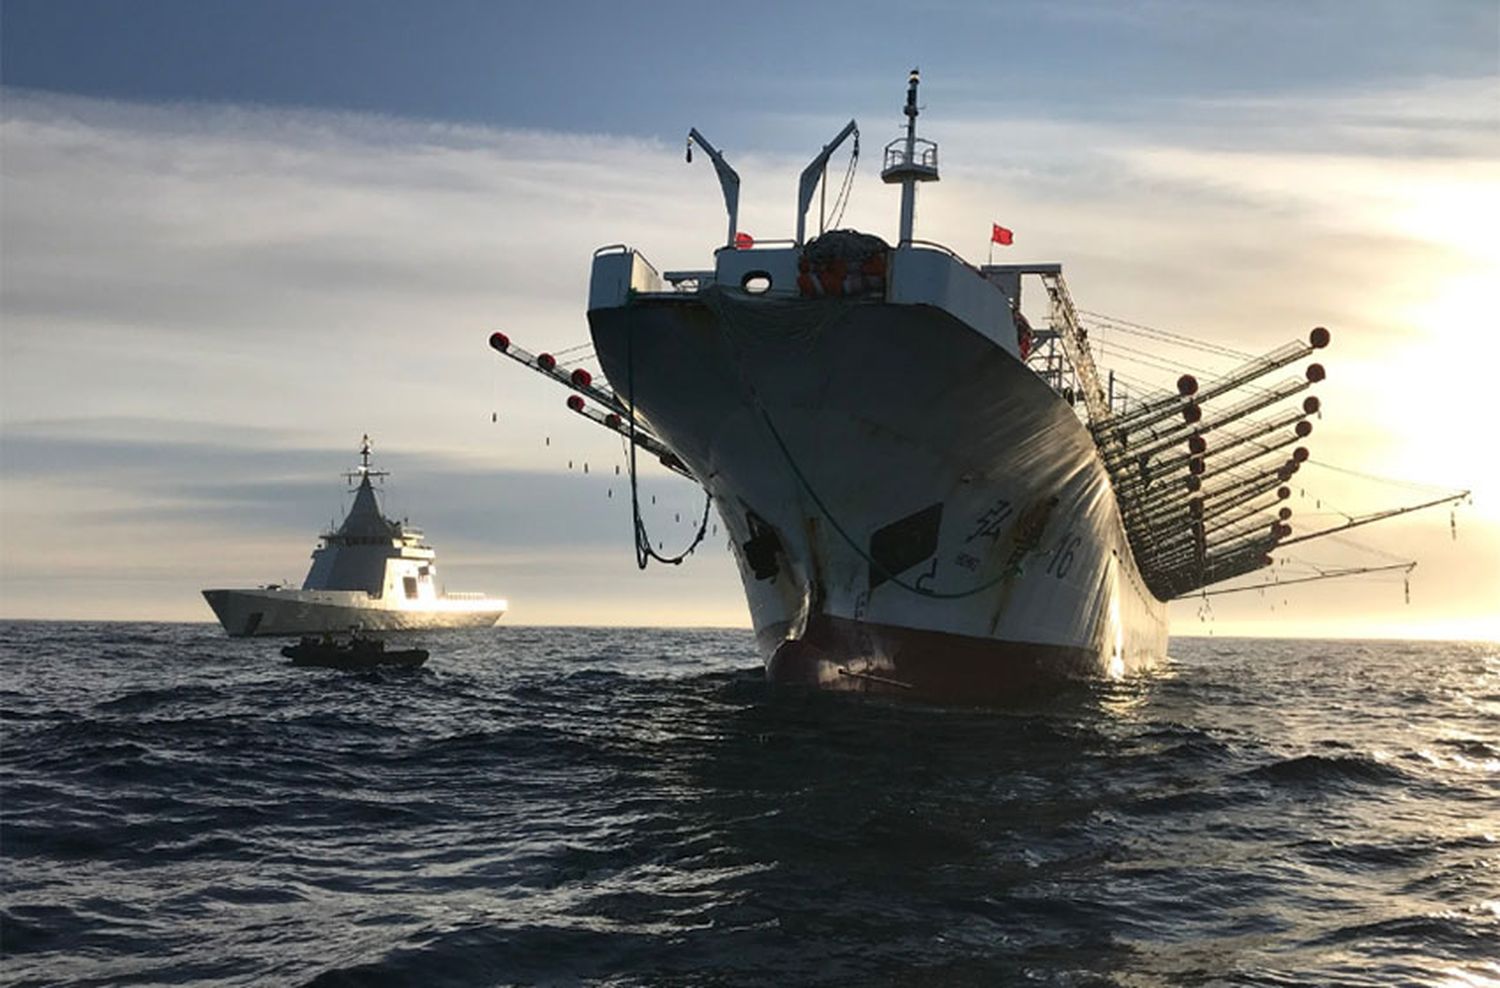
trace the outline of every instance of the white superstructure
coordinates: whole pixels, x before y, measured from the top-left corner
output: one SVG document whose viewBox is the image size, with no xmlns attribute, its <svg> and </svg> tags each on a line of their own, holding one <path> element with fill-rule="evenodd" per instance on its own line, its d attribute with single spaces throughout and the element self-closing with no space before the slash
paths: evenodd
<svg viewBox="0 0 1500 988">
<path fill-rule="evenodd" d="M 227 632 L 232 636 L 305 634 L 351 630 L 384 631 L 493 626 L 504 614 L 508 601 L 479 594 L 443 593 L 438 576 L 434 550 L 424 542 L 422 531 L 382 515 L 371 479 L 386 475 L 370 469 L 370 443 L 367 435 L 361 446 L 361 465 L 348 477 L 356 481 L 353 504 L 339 528 L 321 535 L 321 544 L 312 553 L 312 564 L 300 590 L 273 585 L 251 589 L 208 589 L 202 593 Z"/>
</svg>

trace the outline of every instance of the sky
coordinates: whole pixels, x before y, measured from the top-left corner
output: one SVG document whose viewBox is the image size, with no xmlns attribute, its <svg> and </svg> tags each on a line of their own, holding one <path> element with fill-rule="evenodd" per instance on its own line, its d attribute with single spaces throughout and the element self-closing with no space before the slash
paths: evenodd
<svg viewBox="0 0 1500 988">
<path fill-rule="evenodd" d="M 1061 262 L 1082 308 L 1255 352 L 1329 326 L 1324 409 L 1293 506 L 1302 525 L 1470 488 L 1473 501 L 1287 551 L 1298 566 L 1417 562 L 1408 597 L 1399 577 L 1375 577 L 1174 603 L 1176 634 L 1500 638 L 1500 472 L 1487 434 L 1500 328 L 1500 8 L 1496 4 L 1115 2 L 736 5 L 567 3 L 111 2 L 0 1 L 0 617 L 209 620 L 199 588 L 301 580 L 317 533 L 348 504 L 341 477 L 368 432 L 389 478 L 386 509 L 426 529 L 450 587 L 510 597 L 510 623 L 746 626 L 740 583 L 722 538 L 711 538 L 684 566 L 635 570 L 619 443 L 566 411 L 562 392 L 488 351 L 487 334 L 500 328 L 533 351 L 583 344 L 589 256 L 600 244 L 630 242 L 662 269 L 703 267 L 724 233 L 722 201 L 708 164 L 683 162 L 684 134 L 696 125 L 743 174 L 741 227 L 764 239 L 791 235 L 797 172 L 851 116 L 859 121 L 865 147 L 845 223 L 894 239 L 898 194 L 878 182 L 876 149 L 896 135 L 907 70 L 922 67 L 923 134 L 941 144 L 944 178 L 920 197 L 917 233 L 983 262 L 991 221 L 1017 231 L 1008 260 Z M 703 502 L 694 486 L 661 472 L 647 474 L 648 524 L 668 549 L 689 540 Z M 1102 365 L 1155 381 L 1128 349 L 1141 341 L 1100 332 L 1094 339 Z"/>
</svg>

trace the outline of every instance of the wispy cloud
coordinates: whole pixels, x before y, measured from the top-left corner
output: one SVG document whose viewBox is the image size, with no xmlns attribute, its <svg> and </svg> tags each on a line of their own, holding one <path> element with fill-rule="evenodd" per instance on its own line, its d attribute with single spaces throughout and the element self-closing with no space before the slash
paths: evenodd
<svg viewBox="0 0 1500 988">
<path fill-rule="evenodd" d="M 10 614 L 45 616 L 101 615 L 206 618 L 196 591 L 204 587 L 301 580 L 317 534 L 342 517 L 350 500 L 338 472 L 353 461 L 353 448 L 298 447 L 281 434 L 225 436 L 215 428 L 137 419 L 128 423 L 76 421 L 7 428 L 0 443 L 5 475 L 4 558 L 0 570 L 0 596 Z M 710 538 L 691 570 L 664 570 L 642 585 L 632 561 L 628 480 L 604 460 L 558 472 L 496 469 L 492 464 L 420 451 L 381 454 L 376 464 L 392 473 L 381 494 L 386 512 L 421 526 L 440 551 L 441 570 L 450 589 L 481 589 L 514 597 L 515 617 L 529 623 L 672 622 L 674 613 L 697 614 L 696 623 L 732 623 L 738 613 L 737 582 L 721 537 Z M 666 543 L 687 545 L 702 511 L 701 493 L 662 471 L 645 472 L 639 487 L 649 529 Z"/>
<path fill-rule="evenodd" d="M 628 238 L 664 267 L 701 265 L 724 232 L 719 194 L 706 164 L 684 165 L 680 145 L 605 136 L 490 129 L 359 115 L 200 105 L 141 105 L 10 91 L 4 97 L 0 186 L 3 466 L 3 594 L 8 613 L 36 613 L 69 582 L 108 594 L 114 613 L 194 615 L 198 585 L 290 577 L 331 508 L 330 487 L 361 432 L 372 432 L 398 472 L 395 489 L 468 585 L 544 602 L 538 620 L 624 613 L 694 621 L 743 613 L 730 563 L 720 547 L 685 570 L 634 574 L 619 486 L 606 498 L 619 444 L 566 416 L 558 393 L 491 357 L 483 339 L 497 325 L 537 349 L 582 342 L 589 253 L 599 244 Z M 922 233 L 978 256 L 992 218 L 1018 229 L 1017 258 L 1064 260 L 1083 305 L 1251 348 L 1278 343 L 1319 321 L 1337 329 L 1325 435 L 1377 473 L 1440 469 L 1430 431 L 1402 402 L 1444 402 L 1472 415 L 1483 391 L 1434 374 L 1410 375 L 1410 357 L 1458 340 L 1471 351 L 1489 346 L 1477 285 L 1496 262 L 1479 205 L 1495 201 L 1494 79 L 1429 82 L 1393 93 L 1178 100 L 1136 118 L 1051 120 L 1016 114 L 923 118 L 948 161 L 944 182 L 922 191 Z M 763 238 L 788 234 L 800 156 L 734 154 L 745 179 L 744 226 Z M 889 235 L 895 224 L 894 195 L 866 177 L 845 222 Z M 661 524 L 670 539 L 693 491 L 663 480 Z M 1458 573 L 1451 591 L 1460 601 L 1499 587 Z M 153 568 L 164 583 L 132 587 L 130 572 Z"/>
</svg>

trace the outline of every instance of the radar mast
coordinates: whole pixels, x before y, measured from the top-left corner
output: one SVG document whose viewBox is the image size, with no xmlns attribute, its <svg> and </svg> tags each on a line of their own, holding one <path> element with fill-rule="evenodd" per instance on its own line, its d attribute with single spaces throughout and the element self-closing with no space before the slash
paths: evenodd
<svg viewBox="0 0 1500 988">
<path fill-rule="evenodd" d="M 919 70 L 915 68 L 910 73 L 906 104 L 903 111 L 907 119 L 905 136 L 889 143 L 885 148 L 882 180 L 888 184 L 900 184 L 902 188 L 899 244 L 909 243 L 913 238 L 916 190 L 916 183 L 939 180 L 937 146 L 934 142 L 916 137 L 916 119 L 920 112 L 917 102 L 917 91 L 919 83 Z"/>
<path fill-rule="evenodd" d="M 356 488 L 369 485 L 370 478 L 383 478 L 389 476 L 388 471 L 373 471 L 370 466 L 370 458 L 372 450 L 372 444 L 368 434 L 363 434 L 359 454 L 361 458 L 360 465 L 344 474 L 346 480 Z"/>
</svg>

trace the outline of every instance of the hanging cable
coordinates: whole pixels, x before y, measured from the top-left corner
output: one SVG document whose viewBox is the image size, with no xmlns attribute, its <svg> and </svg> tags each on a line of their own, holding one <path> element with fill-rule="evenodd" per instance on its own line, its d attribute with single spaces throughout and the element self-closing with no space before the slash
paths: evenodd
<svg viewBox="0 0 1500 988">
<path fill-rule="evenodd" d="M 638 484 L 636 431 L 634 361 L 635 319 L 631 316 L 627 320 L 627 364 L 629 452 L 628 457 L 635 555 L 638 569 L 645 570 L 651 558 L 669 565 L 680 565 L 702 542 L 707 533 L 712 494 L 705 489 L 705 501 L 702 518 L 695 537 L 683 551 L 675 556 L 663 556 L 653 547 L 640 509 Z"/>
<path fill-rule="evenodd" d="M 589 341 L 559 350 L 552 354 L 559 367 L 570 367 L 593 359 L 595 355 L 593 343 Z"/>
<path fill-rule="evenodd" d="M 969 597 L 994 587 L 1013 576 L 1013 571 L 1008 568 L 1000 574 L 963 591 L 951 592 L 934 591 L 906 582 L 872 557 L 845 529 L 812 487 L 765 410 L 762 406 L 760 411 L 763 421 L 794 475 L 813 502 L 849 547 L 876 573 L 892 584 L 917 595 L 937 599 L 959 599 Z"/>
<path fill-rule="evenodd" d="M 740 383 L 745 396 L 761 417 L 773 441 L 780 451 L 795 478 L 817 508 L 852 551 L 866 562 L 873 573 L 878 573 L 895 586 L 919 596 L 937 599 L 959 599 L 969 597 L 994 587 L 1015 575 L 1013 569 L 1009 567 L 995 577 L 963 591 L 945 592 L 930 590 L 905 581 L 875 559 L 855 540 L 823 501 L 804 473 L 779 432 L 755 389 L 744 377 L 742 371 Z M 726 309 L 718 309 L 717 314 L 728 331 L 728 338 L 734 347 L 733 340 L 739 333 Z M 835 319 L 842 316 L 844 309 L 833 309 L 809 334 L 815 336 Z"/>
<path fill-rule="evenodd" d="M 1404 562 L 1406 558 L 1356 541 L 1347 537 L 1336 535 L 1328 535 L 1328 540 L 1342 545 L 1353 550 L 1360 551 L 1394 562 Z"/>
<path fill-rule="evenodd" d="M 1121 359 L 1157 370 L 1175 374 L 1185 370 L 1206 379 L 1213 376 L 1211 372 L 1201 366 L 1172 360 L 1114 341 L 1110 346 L 1116 351 L 1123 351 L 1114 355 L 1115 359 Z M 1248 391 L 1267 393 L 1272 389 L 1251 382 L 1247 382 L 1238 386 Z M 1153 389 L 1170 390 L 1159 384 L 1152 384 Z"/>
<path fill-rule="evenodd" d="M 1321 460 L 1313 460 L 1309 459 L 1308 464 L 1328 470 L 1371 481 L 1423 492 L 1435 492 L 1454 491 L 1454 489 L 1438 485 L 1432 485 L 1394 479 L 1334 465 Z M 1455 497 L 1467 495 L 1467 490 L 1460 494 L 1456 492 Z"/>
<path fill-rule="evenodd" d="M 848 165 L 839 191 L 836 196 L 833 208 L 833 217 L 827 224 L 828 228 L 836 229 L 841 222 L 846 208 L 849 203 L 853 180 L 860 151 L 859 138 L 859 133 L 857 129 L 853 132 L 853 143 Z"/>
<path fill-rule="evenodd" d="M 1186 594 L 1173 599 L 1188 599 L 1194 597 L 1206 598 L 1219 595 L 1268 589 L 1270 586 L 1281 587 L 1330 579 L 1335 579 L 1403 569 L 1408 575 L 1416 566 L 1415 561 L 1380 567 L 1354 567 L 1341 570 L 1333 570 L 1314 576 L 1281 581 L 1271 584 L 1259 584 L 1211 590 L 1204 589 L 1194 593 Z"/>
<path fill-rule="evenodd" d="M 1241 360 L 1251 359 L 1254 354 L 1169 331 L 1163 330 L 1085 309 L 1077 309 L 1079 313 L 1092 319 L 1107 322 L 1114 328 L 1124 332 L 1156 338 L 1188 348 L 1195 349 Z"/>
</svg>

